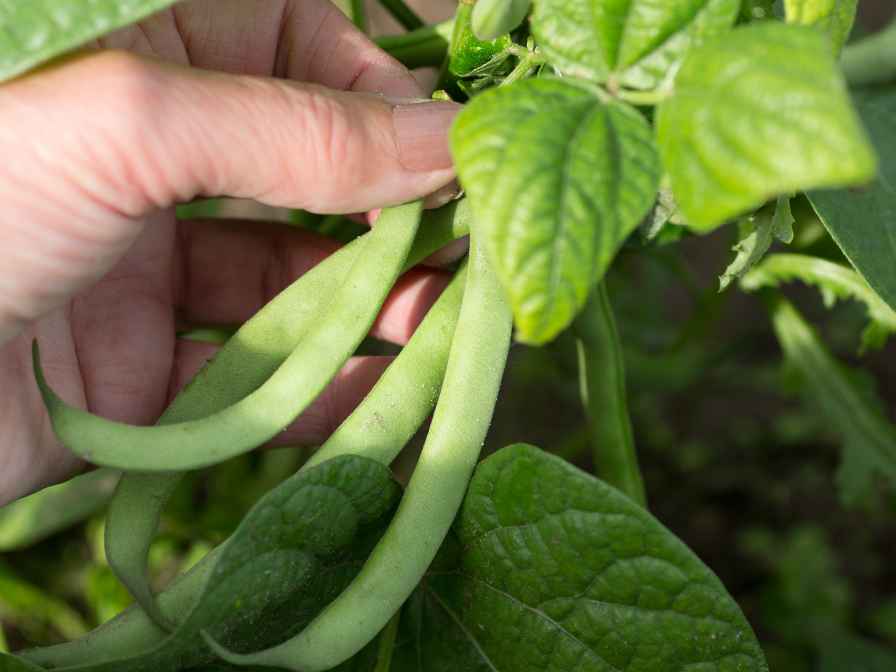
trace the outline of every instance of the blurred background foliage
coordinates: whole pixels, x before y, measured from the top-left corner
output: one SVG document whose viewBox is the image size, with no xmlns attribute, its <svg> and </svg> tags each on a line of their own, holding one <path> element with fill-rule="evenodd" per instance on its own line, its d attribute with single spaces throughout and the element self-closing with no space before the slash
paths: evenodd
<svg viewBox="0 0 896 672">
<path fill-rule="evenodd" d="M 896 661 L 896 496 L 880 493 L 846 507 L 834 483 L 841 452 L 836 429 L 804 399 L 800 382 L 784 363 L 760 299 L 731 289 L 718 293 L 718 278 L 730 260 L 737 232 L 729 226 L 706 238 L 685 237 L 674 245 L 631 240 L 607 279 L 624 344 L 632 419 L 652 512 L 682 538 L 719 576 L 743 608 L 765 646 L 772 672 L 894 672 Z M 131 602 L 107 565 L 103 553 L 103 506 L 115 482 L 86 475 L 59 501 L 28 500 L 0 514 L 0 651 L 70 639 L 107 620 Z M 186 478 L 164 517 L 161 532 L 151 554 L 151 570 L 160 588 L 226 537 L 259 496 L 297 469 L 307 453 L 300 449 L 277 449 L 245 457 Z M 518 441 L 535 443 L 589 469 L 592 461 L 586 422 L 579 403 L 575 343 L 566 335 L 544 349 L 514 348 L 488 450 Z M 892 421 L 896 404 L 896 343 L 858 356 L 859 339 L 866 322 L 863 308 L 850 301 L 828 308 L 814 289 L 788 285 L 786 293 L 819 330 L 831 351 L 858 370 L 859 384 L 878 397 Z M 214 202 L 186 208 L 182 215 L 250 216 L 288 221 L 347 241 L 362 229 L 350 220 L 262 210 L 244 203 Z M 795 246 L 803 251 L 846 263 L 833 243 L 810 217 L 798 222 Z M 883 25 L 896 10 L 890 0 L 862 0 L 859 34 Z M 441 20 L 453 12 L 452 0 L 423 0 L 415 4 L 427 20 Z M 371 6 L 371 24 L 377 33 L 396 32 L 398 27 Z M 412 445 L 397 463 L 398 475 L 410 473 L 416 453 Z M 33 531 L 56 532 L 62 532 L 37 540 Z M 68 528 L 69 520 L 86 518 L 86 522 Z M 369 350 L 388 351 L 385 347 L 367 343 Z"/>
</svg>

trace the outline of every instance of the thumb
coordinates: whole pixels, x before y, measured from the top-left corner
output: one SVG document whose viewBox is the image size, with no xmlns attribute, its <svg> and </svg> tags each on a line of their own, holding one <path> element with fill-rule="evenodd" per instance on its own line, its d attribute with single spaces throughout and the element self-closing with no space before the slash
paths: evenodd
<svg viewBox="0 0 896 672">
<path fill-rule="evenodd" d="M 94 196 L 133 217 L 201 195 L 251 198 L 276 206 L 295 207 L 322 213 L 357 212 L 422 197 L 451 181 L 453 172 L 446 133 L 459 107 L 453 103 L 390 99 L 374 94 L 335 91 L 315 85 L 268 78 L 239 76 L 188 68 L 142 58 L 125 52 L 107 52 L 91 55 L 16 83 L 3 97 L 16 98 L 15 85 L 25 86 L 30 110 L 41 114 L 22 116 L 18 136 L 26 139 L 38 132 L 49 151 L 74 150 L 65 160 L 77 163 L 71 175 L 83 175 Z M 53 148 L 50 143 L 65 138 L 65 147 Z"/>
<path fill-rule="evenodd" d="M 137 238 L 150 213 L 201 195 L 251 198 L 274 206 L 300 208 L 321 213 L 357 212 L 422 197 L 449 183 L 454 176 L 446 133 L 459 107 L 450 103 L 391 100 L 374 94 L 338 92 L 318 86 L 268 78 L 239 76 L 182 67 L 121 52 L 100 52 L 78 57 L 0 86 L 0 195 L 4 207 L 0 227 L 0 345 L 23 327 L 108 271 Z"/>
</svg>

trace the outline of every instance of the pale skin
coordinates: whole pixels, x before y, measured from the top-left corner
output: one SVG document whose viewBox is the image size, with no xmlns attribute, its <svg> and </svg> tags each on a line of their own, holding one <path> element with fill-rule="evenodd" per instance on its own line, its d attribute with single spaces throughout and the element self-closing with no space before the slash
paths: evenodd
<svg viewBox="0 0 896 672">
<path fill-rule="evenodd" d="M 90 49 L 0 87 L 0 361 L 0 505 L 72 476 L 86 468 L 55 440 L 34 382 L 30 361 L 31 341 L 39 338 L 48 380 L 65 399 L 113 420 L 152 425 L 179 388 L 214 354 L 214 346 L 176 339 L 178 324 L 235 324 L 246 320 L 275 294 L 334 249 L 336 244 L 308 233 L 257 222 L 175 222 L 174 205 L 206 194 L 251 198 L 269 205 L 332 213 L 362 212 L 442 191 L 454 178 L 446 134 L 457 108 L 449 103 L 417 103 L 425 94 L 409 72 L 378 49 L 325 0 L 193 0 L 100 41 Z M 383 358 L 353 358 L 327 390 L 277 442 L 312 445 L 320 443 L 357 404 L 389 362 Z M 375 336 L 404 343 L 447 282 L 447 274 L 435 269 L 416 269 L 405 276 L 392 293 L 374 328 Z"/>
</svg>

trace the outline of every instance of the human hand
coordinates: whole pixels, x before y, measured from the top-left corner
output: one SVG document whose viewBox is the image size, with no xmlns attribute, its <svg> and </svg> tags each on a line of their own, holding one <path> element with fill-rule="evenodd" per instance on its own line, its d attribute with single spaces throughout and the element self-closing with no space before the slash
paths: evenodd
<svg viewBox="0 0 896 672">
<path fill-rule="evenodd" d="M 39 338 L 48 379 L 66 399 L 114 420 L 150 425 L 182 386 L 213 353 L 214 347 L 176 339 L 176 322 L 240 323 L 335 247 L 310 233 L 255 223 L 176 222 L 173 205 L 202 195 L 250 198 L 270 205 L 322 212 L 357 212 L 425 196 L 454 178 L 445 134 L 456 110 L 451 103 L 415 103 L 423 94 L 410 73 L 364 38 L 327 0 L 192 0 L 102 40 L 91 50 L 0 87 L 0 266 L 0 504 L 69 477 L 84 467 L 56 441 L 34 383 L 30 363 L 30 342 Z M 320 442 L 364 395 L 388 362 L 382 358 L 355 358 L 281 441 L 309 444 Z M 416 270 L 403 277 L 374 327 L 378 337 L 405 342 L 447 280 L 441 272 Z"/>
</svg>

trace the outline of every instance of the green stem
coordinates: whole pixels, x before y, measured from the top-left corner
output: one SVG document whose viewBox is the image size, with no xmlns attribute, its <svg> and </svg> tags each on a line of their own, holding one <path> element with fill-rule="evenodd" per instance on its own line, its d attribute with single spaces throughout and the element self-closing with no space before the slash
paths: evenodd
<svg viewBox="0 0 896 672">
<path fill-rule="evenodd" d="M 672 96 L 670 91 L 641 91 L 621 89 L 615 92 L 616 97 L 633 105 L 646 107 L 655 106 Z"/>
<path fill-rule="evenodd" d="M 605 283 L 601 283 L 594 291 L 587 305 L 575 322 L 574 329 L 578 339 L 579 363 L 581 393 L 591 427 L 596 475 L 616 487 L 638 503 L 646 507 L 646 495 L 635 448 L 631 422 L 628 411 L 622 350 L 614 316 Z"/>
<path fill-rule="evenodd" d="M 519 62 L 501 83 L 500 86 L 507 86 L 525 78 L 544 61 L 543 57 L 537 52 L 528 52 L 521 56 Z"/>
<path fill-rule="evenodd" d="M 392 618 L 380 634 L 377 662 L 374 672 L 390 672 L 392 659 L 400 621 L 401 613 L 399 610 Z"/>
<path fill-rule="evenodd" d="M 379 47 L 394 57 L 407 67 L 412 69 L 423 67 L 439 67 L 444 61 L 448 52 L 451 33 L 453 29 L 453 21 L 449 20 L 440 24 L 428 26 L 403 34 L 380 37 L 376 41 Z"/>
<path fill-rule="evenodd" d="M 462 502 L 491 422 L 510 342 L 512 319 L 505 295 L 473 231 L 467 285 L 442 390 L 420 458 L 392 522 L 354 581 L 297 636 L 275 647 L 254 654 L 240 655 L 227 651 L 206 636 L 206 640 L 228 663 L 270 666 L 305 672 L 328 670 L 344 662 L 369 643 L 401 607 L 419 583 L 444 540 Z"/>
<path fill-rule="evenodd" d="M 853 86 L 862 86 L 887 83 L 896 79 L 896 20 L 885 29 L 853 44 L 846 46 L 842 54 L 841 63 L 842 69 L 848 83 Z"/>
<path fill-rule="evenodd" d="M 421 18 L 402 0 L 380 0 L 380 4 L 406 29 L 411 31 L 421 28 L 425 25 Z"/>
</svg>

